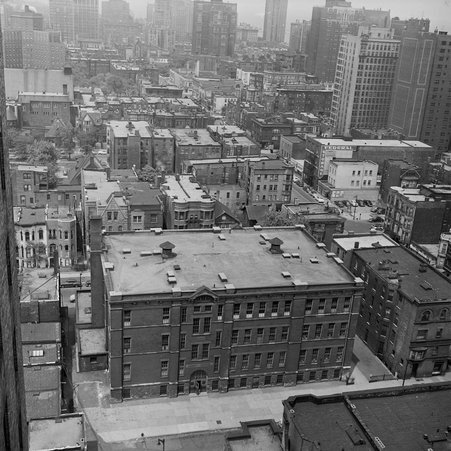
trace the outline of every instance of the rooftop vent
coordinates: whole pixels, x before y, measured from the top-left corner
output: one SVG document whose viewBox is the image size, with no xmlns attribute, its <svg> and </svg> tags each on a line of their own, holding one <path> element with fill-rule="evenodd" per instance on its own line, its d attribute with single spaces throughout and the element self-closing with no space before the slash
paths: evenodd
<svg viewBox="0 0 451 451">
<path fill-rule="evenodd" d="M 223 234 L 219 234 L 218 237 L 218 239 L 222 241 L 226 240 L 225 236 Z"/>
<path fill-rule="evenodd" d="M 122 254 L 131 254 L 131 249 L 127 248 L 123 248 L 122 250 Z"/>
<path fill-rule="evenodd" d="M 310 262 L 313 264 L 318 264 L 319 262 L 318 258 L 316 257 L 312 257 L 311 259 L 310 257 Z"/>
<path fill-rule="evenodd" d="M 423 289 L 427 291 L 432 290 L 432 287 L 430 283 L 426 281 L 423 281 L 420 285 Z"/>
<path fill-rule="evenodd" d="M 274 254 L 280 254 L 284 252 L 281 250 L 281 246 L 283 243 L 284 242 L 280 239 L 276 237 L 268 241 L 271 245 L 270 251 Z"/>
<path fill-rule="evenodd" d="M 328 252 L 327 254 L 326 252 L 326 255 L 328 258 L 332 258 L 336 256 L 336 254 L 332 252 Z"/>
<path fill-rule="evenodd" d="M 140 254 L 140 256 L 145 257 L 150 256 L 154 253 L 151 251 L 141 251 Z"/>
<path fill-rule="evenodd" d="M 104 266 L 106 270 L 114 270 L 114 264 L 110 262 L 105 262 Z"/>
<path fill-rule="evenodd" d="M 420 263 L 419 268 L 419 272 L 422 272 L 423 273 L 427 271 L 427 264 L 425 263 Z"/>
<path fill-rule="evenodd" d="M 176 255 L 173 251 L 173 250 L 175 247 L 176 246 L 172 243 L 168 241 L 167 241 L 159 245 L 162 250 L 162 254 L 163 258 L 172 258 L 176 256 Z"/>
<path fill-rule="evenodd" d="M 287 271 L 282 271 L 282 273 L 281 273 L 284 278 L 291 278 L 291 273 Z"/>
<path fill-rule="evenodd" d="M 323 243 L 316 243 L 316 247 L 319 248 L 324 248 L 327 246 Z"/>
<path fill-rule="evenodd" d="M 292 258 L 300 258 L 300 254 L 298 253 L 293 253 L 291 254 Z"/>
<path fill-rule="evenodd" d="M 181 268 L 180 265 L 176 264 L 174 265 L 173 266 L 174 270 L 178 271 L 182 269 Z"/>
<path fill-rule="evenodd" d="M 258 225 L 254 225 L 254 230 L 257 231 L 262 230 L 262 226 L 257 224 Z"/>
<path fill-rule="evenodd" d="M 228 280 L 227 275 L 224 273 L 219 273 L 218 276 L 222 283 L 223 282 L 227 282 Z"/>
<path fill-rule="evenodd" d="M 284 253 L 282 254 L 283 258 L 287 259 L 290 258 L 291 258 L 291 254 L 289 253 Z"/>
</svg>

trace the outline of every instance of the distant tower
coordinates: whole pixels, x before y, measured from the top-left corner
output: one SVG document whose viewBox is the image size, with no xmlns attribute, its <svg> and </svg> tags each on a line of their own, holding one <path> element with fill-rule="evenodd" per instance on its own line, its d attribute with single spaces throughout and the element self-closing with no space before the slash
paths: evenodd
<svg viewBox="0 0 451 451">
<path fill-rule="evenodd" d="M 282 43 L 285 39 L 285 31 L 287 16 L 287 10 L 288 0 L 266 0 L 266 4 L 264 22 L 263 39 L 269 42 Z"/>
<path fill-rule="evenodd" d="M 2 138 L 0 142 L 0 281 L 0 450 L 20 451 L 28 449 L 28 436 L 25 409 L 25 397 L 23 373 L 20 324 L 20 312 L 18 286 L 16 274 L 15 241 L 15 235 L 13 222 L 11 186 L 9 173 L 8 152 L 4 139 L 6 127 L 5 97 L 2 43 L 0 34 L 0 107 Z"/>
</svg>

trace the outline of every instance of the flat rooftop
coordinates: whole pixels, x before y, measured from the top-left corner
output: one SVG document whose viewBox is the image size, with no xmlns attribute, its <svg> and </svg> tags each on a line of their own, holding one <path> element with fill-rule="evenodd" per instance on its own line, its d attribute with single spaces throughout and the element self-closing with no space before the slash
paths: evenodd
<svg viewBox="0 0 451 451">
<path fill-rule="evenodd" d="M 84 189 L 84 193 L 86 202 L 95 202 L 99 205 L 105 206 L 109 197 L 113 192 L 120 191 L 120 189 L 117 183 L 108 181 L 108 177 L 106 172 L 98 171 L 93 171 L 83 170 Z M 93 188 L 87 189 L 87 185 Z"/>
<path fill-rule="evenodd" d="M 106 333 L 104 328 L 100 328 L 98 329 L 79 329 L 78 332 L 79 346 L 79 350 L 81 355 L 91 355 L 102 354 L 106 352 Z"/>
<path fill-rule="evenodd" d="M 154 138 L 157 139 L 163 139 L 161 138 L 168 139 L 173 139 L 173 136 L 169 129 L 154 129 L 152 133 Z"/>
<path fill-rule="evenodd" d="M 193 177 L 192 175 L 180 175 L 178 181 L 175 176 L 166 176 L 165 181 L 161 186 L 161 191 L 167 196 L 171 197 L 178 202 L 213 202 L 209 195 L 203 190 L 197 182 L 191 181 Z"/>
<path fill-rule="evenodd" d="M 396 186 L 392 186 L 390 189 L 397 192 L 409 200 L 413 202 L 422 202 L 426 201 L 427 197 L 425 195 L 421 194 L 420 193 L 420 189 L 418 188 L 403 188 Z"/>
<path fill-rule="evenodd" d="M 345 140 L 338 138 L 314 138 L 314 140 L 322 145 L 341 146 L 358 146 L 362 147 L 366 146 L 379 147 L 393 147 L 408 148 L 412 147 L 429 148 L 433 148 L 430 146 L 420 141 L 416 141 L 408 140 L 410 141 L 394 140 L 381 140 L 361 139 Z"/>
<path fill-rule="evenodd" d="M 221 144 L 213 140 L 209 132 L 205 129 L 194 129 L 196 130 L 188 129 L 173 129 L 172 131 L 176 138 L 176 141 L 179 146 L 187 146 L 191 145 L 196 146 L 215 146 L 219 148 L 221 147 Z"/>
<path fill-rule="evenodd" d="M 393 391 L 370 390 L 366 392 L 348 393 L 349 401 L 348 406 L 343 396 L 330 396 L 318 397 L 309 395 L 289 398 L 286 402 L 294 411 L 294 420 L 297 428 L 309 442 L 320 442 L 321 451 L 356 450 L 363 451 L 375 449 L 363 432 L 362 423 L 366 426 L 370 436 L 383 448 L 389 451 L 423 451 L 429 448 L 440 449 L 451 449 L 447 447 L 438 447 L 441 443 L 429 446 L 422 434 L 433 436 L 441 430 L 442 437 L 451 420 L 451 387 L 440 390 L 410 393 L 404 393 L 400 390 L 394 395 Z M 354 444 L 349 435 L 363 440 L 363 444 Z"/>
<path fill-rule="evenodd" d="M 61 342 L 61 324 L 58 322 L 44 322 L 40 323 L 25 323 L 21 324 L 22 343 L 30 343 Z"/>
<path fill-rule="evenodd" d="M 387 247 L 395 247 L 400 246 L 391 239 L 385 235 L 379 235 L 369 234 L 367 235 L 355 235 L 343 237 L 335 237 L 333 240 L 338 246 L 346 251 L 354 249 L 355 243 L 358 242 L 359 244 L 359 248 L 364 248 Z"/>
<path fill-rule="evenodd" d="M 109 129 L 110 129 L 114 136 L 114 138 L 126 138 L 130 136 L 134 136 L 138 132 L 141 137 L 146 138 L 151 138 L 151 132 L 150 127 L 148 122 L 144 121 L 110 121 Z"/>
<path fill-rule="evenodd" d="M 265 156 L 242 157 L 238 157 L 232 156 L 233 157 L 221 158 L 209 159 L 189 160 L 189 164 L 194 166 L 201 165 L 216 165 L 214 164 L 223 165 L 227 164 L 231 165 L 239 163 L 243 164 L 248 161 L 251 162 L 256 162 L 269 160 L 269 157 Z"/>
<path fill-rule="evenodd" d="M 92 320 L 92 307 L 91 290 L 87 291 L 77 291 L 76 318 L 76 324 L 91 324 Z"/>
<path fill-rule="evenodd" d="M 55 449 L 72 449 L 82 445 L 82 440 L 84 440 L 84 421 L 82 415 L 74 415 L 66 416 L 64 415 L 54 419 L 30 420 L 28 429 L 29 433 L 29 451 L 49 451 Z"/>
<path fill-rule="evenodd" d="M 23 363 L 24 366 L 33 365 L 43 365 L 56 364 L 60 359 L 60 345 L 56 343 L 40 344 L 36 343 L 34 344 L 22 345 Z"/>
<path fill-rule="evenodd" d="M 229 125 L 210 125 L 206 128 L 208 129 L 210 133 L 216 133 L 222 137 L 227 136 L 228 136 L 232 137 L 233 135 L 238 136 L 245 136 L 246 134 L 245 130 L 244 130 L 237 126 Z"/>
<path fill-rule="evenodd" d="M 169 230 L 157 235 L 152 232 L 128 233 L 110 235 L 106 234 L 104 238 L 108 253 L 103 255 L 103 264 L 114 264 L 114 270 L 110 271 L 112 291 L 125 294 L 137 294 L 171 292 L 173 288 L 189 291 L 194 291 L 203 286 L 224 290 L 225 284 L 231 284 L 238 289 L 259 287 L 291 287 L 297 283 L 320 284 L 345 284 L 354 282 L 354 277 L 332 258 L 328 257 L 324 248 L 320 246 L 300 228 L 286 228 L 265 228 L 261 230 L 247 229 L 235 230 L 231 233 L 217 234 L 211 230 L 181 231 Z M 168 241 L 175 246 L 173 251 L 177 256 L 169 259 L 162 259 L 160 244 Z M 270 252 L 271 244 L 267 241 L 277 237 L 284 242 L 280 247 L 284 254 L 274 254 Z M 174 272 L 177 283 L 170 285 L 167 278 L 168 271 Z M 223 282 L 219 277 L 220 272 L 226 275 L 228 282 Z M 141 256 L 143 250 L 154 255 Z M 179 265 L 180 270 L 174 271 L 174 265 Z"/>
<path fill-rule="evenodd" d="M 388 276 L 394 271 L 398 272 L 399 279 L 401 279 L 401 291 L 411 298 L 426 302 L 444 300 L 451 301 L 451 280 L 442 275 L 429 266 L 425 267 L 420 272 L 420 264 L 425 263 L 421 259 L 409 252 L 404 247 L 396 247 L 384 248 L 362 249 L 356 250 L 355 253 L 374 269 L 374 271 L 382 277 L 388 279 Z M 378 263 L 385 260 L 386 265 L 381 268 Z M 379 240 L 381 235 L 377 235 Z"/>
</svg>

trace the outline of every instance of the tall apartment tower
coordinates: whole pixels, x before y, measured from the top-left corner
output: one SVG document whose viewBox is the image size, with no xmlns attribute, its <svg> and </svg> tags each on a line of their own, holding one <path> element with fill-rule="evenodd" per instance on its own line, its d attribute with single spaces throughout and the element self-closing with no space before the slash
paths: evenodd
<svg viewBox="0 0 451 451">
<path fill-rule="evenodd" d="M 308 61 L 307 71 L 316 75 L 321 81 L 328 82 L 333 82 L 335 75 L 335 71 L 338 53 L 342 36 L 346 34 L 356 35 L 360 26 L 374 26 L 382 28 L 386 28 L 390 26 L 390 11 L 360 9 L 352 8 L 350 2 L 339 0 L 326 0 L 326 7 L 313 7 L 312 14 L 311 29 L 309 34 L 307 47 Z"/>
<path fill-rule="evenodd" d="M 15 243 L 15 236 L 13 220 L 11 184 L 9 175 L 8 152 L 4 140 L 6 124 L 4 79 L 2 45 L 0 32 L 0 110 L 2 138 L 0 142 L 0 266 L 0 406 L 0 449 L 5 450 L 21 451 L 28 449 L 28 440 L 25 407 L 25 396 L 23 374 L 20 326 L 20 317 L 18 286 L 16 274 Z"/>
<path fill-rule="evenodd" d="M 76 42 L 78 38 L 98 39 L 99 35 L 99 0 L 49 0 L 49 7 L 50 25 L 53 30 L 61 32 L 64 40 L 67 42 Z"/>
<path fill-rule="evenodd" d="M 394 86 L 389 118 L 389 127 L 401 133 L 405 139 L 419 140 L 442 152 L 451 150 L 451 73 L 447 68 L 447 60 L 451 52 L 451 36 L 444 32 L 427 33 L 421 32 L 404 34 L 401 40 L 400 56 L 395 76 Z"/>
<path fill-rule="evenodd" d="M 342 37 L 337 63 L 332 104 L 331 114 L 335 129 L 335 133 L 348 136 L 352 128 L 366 128 L 377 129 L 387 127 L 391 97 L 396 67 L 399 55 L 400 41 L 393 39 L 393 31 L 387 28 L 365 27 L 359 27 L 358 36 L 346 35 Z"/>
<path fill-rule="evenodd" d="M 305 55 L 306 51 L 307 38 L 310 28 L 310 22 L 305 20 L 301 21 L 297 20 L 296 22 L 291 23 L 290 29 L 289 44 L 289 52 L 299 52 Z"/>
<path fill-rule="evenodd" d="M 287 10 L 288 0 L 266 0 L 264 23 L 263 37 L 264 41 L 280 43 L 285 41 L 285 31 L 287 16 Z"/>
<path fill-rule="evenodd" d="M 203 1 L 195 1 L 193 13 L 192 54 L 211 55 L 220 57 L 225 56 L 232 56 L 234 52 L 236 38 L 237 18 L 237 4 L 233 3 L 224 3 L 223 0 L 211 0 L 211 2 Z"/>
</svg>

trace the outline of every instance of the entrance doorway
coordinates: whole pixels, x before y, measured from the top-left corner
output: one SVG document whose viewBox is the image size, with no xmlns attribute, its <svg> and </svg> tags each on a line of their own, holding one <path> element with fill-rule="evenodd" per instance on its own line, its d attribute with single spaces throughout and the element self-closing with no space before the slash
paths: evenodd
<svg viewBox="0 0 451 451">
<path fill-rule="evenodd" d="M 199 394 L 206 391 L 207 379 L 206 372 L 202 370 L 198 370 L 193 373 L 192 374 L 190 380 L 190 393 L 194 393 Z"/>
<path fill-rule="evenodd" d="M 413 362 L 412 367 L 411 377 L 416 378 L 417 376 L 418 369 L 419 365 L 418 363 L 414 363 Z"/>
</svg>

